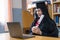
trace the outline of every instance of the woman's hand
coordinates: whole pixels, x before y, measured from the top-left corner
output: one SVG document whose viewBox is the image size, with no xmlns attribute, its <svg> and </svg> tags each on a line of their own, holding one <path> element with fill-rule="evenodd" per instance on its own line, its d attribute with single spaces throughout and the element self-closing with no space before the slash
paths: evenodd
<svg viewBox="0 0 60 40">
<path fill-rule="evenodd" d="M 38 27 L 34 26 L 33 28 L 32 26 L 32 32 L 36 34 L 40 34 L 41 36 L 42 33 L 40 29 Z"/>
</svg>

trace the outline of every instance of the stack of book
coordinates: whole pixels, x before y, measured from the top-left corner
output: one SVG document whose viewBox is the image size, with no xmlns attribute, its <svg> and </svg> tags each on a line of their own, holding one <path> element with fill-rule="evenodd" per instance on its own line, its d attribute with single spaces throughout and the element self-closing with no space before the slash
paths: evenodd
<svg viewBox="0 0 60 40">
<path fill-rule="evenodd" d="M 55 19 L 56 25 L 59 25 L 60 23 L 60 17 L 58 16 L 56 16 Z"/>
<path fill-rule="evenodd" d="M 60 5 L 59 4 L 54 4 L 53 7 L 54 5 L 53 11 L 54 9 L 54 13 L 60 13 Z"/>
</svg>

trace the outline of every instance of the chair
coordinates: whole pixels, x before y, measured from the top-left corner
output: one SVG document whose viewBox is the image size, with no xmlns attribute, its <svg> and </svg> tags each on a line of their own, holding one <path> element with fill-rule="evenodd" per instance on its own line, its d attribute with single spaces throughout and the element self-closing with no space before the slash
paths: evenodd
<svg viewBox="0 0 60 40">
<path fill-rule="evenodd" d="M 24 30 L 23 29 L 24 33 L 29 33 L 30 28 L 31 24 L 34 19 L 34 18 L 28 11 L 24 10 L 22 10 L 22 22 Z"/>
</svg>

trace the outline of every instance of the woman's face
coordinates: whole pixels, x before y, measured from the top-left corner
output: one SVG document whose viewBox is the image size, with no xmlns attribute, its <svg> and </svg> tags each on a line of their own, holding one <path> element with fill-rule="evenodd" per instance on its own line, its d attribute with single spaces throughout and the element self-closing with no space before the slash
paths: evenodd
<svg viewBox="0 0 60 40">
<path fill-rule="evenodd" d="M 42 15 L 42 12 L 40 8 L 38 9 L 37 10 L 37 15 L 40 16 Z"/>
</svg>

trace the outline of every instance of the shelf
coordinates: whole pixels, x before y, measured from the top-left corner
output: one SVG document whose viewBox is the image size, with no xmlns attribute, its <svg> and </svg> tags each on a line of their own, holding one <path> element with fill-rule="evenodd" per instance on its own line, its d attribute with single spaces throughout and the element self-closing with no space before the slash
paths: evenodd
<svg viewBox="0 0 60 40">
<path fill-rule="evenodd" d="M 60 24 L 56 25 L 59 27 L 60 27 Z"/>
<path fill-rule="evenodd" d="M 58 11 L 59 8 L 57 7 L 60 7 L 60 0 L 54 0 L 56 1 L 52 0 L 52 19 L 56 21 L 57 20 L 60 21 L 58 18 L 56 19 L 56 16 L 60 17 L 60 13 L 58 13 L 59 9 Z M 60 27 L 60 22 L 55 24 L 57 25 L 56 26 Z M 55 9 L 54 10 L 54 8 L 55 8 Z M 55 11 L 55 12 L 54 13 L 54 11 Z"/>
<path fill-rule="evenodd" d="M 60 1 L 56 1 L 58 2 L 53 2 L 53 4 L 55 4 L 60 3 Z"/>
<path fill-rule="evenodd" d="M 55 15 L 60 15 L 60 13 L 53 13 L 53 15 L 54 15 L 57 16 Z"/>
</svg>

